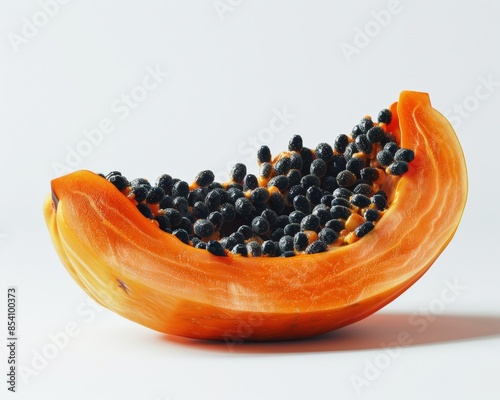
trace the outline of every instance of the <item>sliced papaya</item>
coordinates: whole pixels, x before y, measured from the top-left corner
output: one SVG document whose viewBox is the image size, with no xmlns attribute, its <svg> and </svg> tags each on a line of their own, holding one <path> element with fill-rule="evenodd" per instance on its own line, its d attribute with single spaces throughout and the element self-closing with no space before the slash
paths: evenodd
<svg viewBox="0 0 500 400">
<path fill-rule="evenodd" d="M 57 253 L 74 280 L 98 303 L 135 322 L 164 333 L 200 339 L 265 341 L 306 338 L 346 326 L 370 315 L 400 295 L 425 273 L 454 236 L 464 209 L 467 195 L 467 172 L 463 153 L 455 132 L 447 120 L 432 107 L 428 94 L 404 91 L 396 103 L 379 115 L 378 123 L 365 116 L 350 135 L 344 135 L 332 146 L 323 144 L 312 150 L 303 147 L 301 138 L 297 136 L 290 141 L 289 149 L 273 158 L 265 145 L 258 152 L 260 176 L 246 174 L 246 168 L 239 164 L 232 169 L 230 183 L 216 184 L 210 171 L 201 172 L 191 185 L 164 175 L 162 182 L 149 186 L 146 180 L 129 181 L 116 172 L 105 177 L 89 171 L 78 171 L 51 181 L 52 192 L 44 204 L 45 218 Z M 334 159 L 345 166 L 338 170 Z M 226 246 L 234 239 L 231 251 Z"/>
</svg>

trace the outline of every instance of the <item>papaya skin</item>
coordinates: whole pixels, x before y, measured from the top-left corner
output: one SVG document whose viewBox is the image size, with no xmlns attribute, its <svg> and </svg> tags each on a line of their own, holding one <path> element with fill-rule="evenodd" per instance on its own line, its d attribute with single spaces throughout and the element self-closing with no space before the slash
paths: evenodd
<svg viewBox="0 0 500 400">
<path fill-rule="evenodd" d="M 445 117 L 432 108 L 427 93 L 404 91 L 391 107 L 393 119 L 387 129 L 395 134 L 401 146 L 415 150 L 415 158 L 410 164 L 408 173 L 394 181 L 389 207 L 372 232 L 350 245 L 330 248 L 327 252 L 311 255 L 298 255 L 294 258 L 268 257 L 215 256 L 206 251 L 182 244 L 175 236 L 164 232 L 140 213 L 134 205 L 108 181 L 89 171 L 78 171 L 51 181 L 52 193 L 44 203 L 45 219 L 58 255 L 72 277 L 85 292 L 103 306 L 135 322 L 164 333 L 198 339 L 266 341 L 298 339 L 314 336 L 351 324 L 372 314 L 399 296 L 424 274 L 451 240 L 459 224 L 466 202 L 468 182 L 464 156 L 455 132 Z"/>
</svg>

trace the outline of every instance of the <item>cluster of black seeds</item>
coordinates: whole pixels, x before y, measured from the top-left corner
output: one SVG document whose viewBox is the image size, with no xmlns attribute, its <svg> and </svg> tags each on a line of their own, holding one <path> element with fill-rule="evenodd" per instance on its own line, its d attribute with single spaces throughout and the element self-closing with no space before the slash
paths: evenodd
<svg viewBox="0 0 500 400">
<path fill-rule="evenodd" d="M 273 159 L 269 147 L 263 145 L 256 154 L 260 168 L 258 176 L 248 173 L 245 164 L 237 163 L 232 167 L 230 181 L 225 183 L 214 182 L 214 173 L 208 170 L 200 172 L 191 184 L 164 173 L 153 184 L 142 177 L 129 181 L 117 171 L 102 176 L 112 183 L 133 202 L 145 217 L 155 221 L 160 229 L 175 236 L 184 243 L 220 256 L 226 256 L 230 253 L 245 256 L 278 256 L 289 257 L 304 253 L 309 254 L 324 252 L 330 248 L 352 243 L 372 231 L 388 206 L 387 194 L 383 191 L 386 180 L 406 173 L 414 155 L 412 150 L 399 147 L 393 134 L 386 130 L 392 119 L 391 110 L 383 109 L 378 116 L 378 124 L 369 117 L 362 118 L 349 135 L 339 134 L 332 144 L 319 143 L 314 150 L 303 146 L 302 138 L 297 134 L 290 139 L 288 149 Z"/>
</svg>

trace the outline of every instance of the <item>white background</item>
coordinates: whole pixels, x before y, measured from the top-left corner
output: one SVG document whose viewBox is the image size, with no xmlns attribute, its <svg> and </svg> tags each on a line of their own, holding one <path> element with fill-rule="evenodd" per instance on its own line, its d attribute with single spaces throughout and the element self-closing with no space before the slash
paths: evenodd
<svg viewBox="0 0 500 400">
<path fill-rule="evenodd" d="M 493 1 L 402 1 L 395 4 L 387 14 L 388 2 L 268 1 L 184 1 L 69 2 L 47 13 L 35 0 L 0 3 L 0 122 L 1 142 L 0 250 L 2 299 L 9 285 L 18 287 L 18 362 L 34 373 L 18 379 L 17 394 L 7 393 L 6 330 L 1 329 L 1 398 L 36 399 L 335 399 L 339 398 L 412 399 L 428 398 L 499 399 L 500 336 L 498 171 L 500 86 L 500 3 Z M 365 114 L 373 115 L 396 100 L 403 89 L 429 92 L 434 106 L 449 116 L 462 143 L 469 167 L 470 191 L 466 212 L 454 240 L 426 275 L 408 291 L 376 315 L 341 331 L 305 342 L 231 346 L 194 342 L 165 336 L 135 324 L 93 304 L 69 277 L 54 252 L 42 217 L 42 203 L 49 190 L 49 183 L 73 151 L 88 151 L 69 167 L 104 172 L 119 169 L 127 176 L 155 178 L 164 172 L 189 180 L 201 169 L 224 171 L 228 162 L 243 161 L 255 172 L 252 141 L 260 145 L 276 108 L 294 115 L 281 131 L 267 132 L 266 143 L 277 153 L 294 133 L 300 133 L 309 147 L 347 131 Z M 139 92 L 148 67 L 170 73 L 125 116 L 124 108 L 117 112 L 121 96 Z M 85 149 L 83 130 L 92 130 L 108 118 L 115 129 L 103 136 L 102 142 Z M 68 325 L 75 335 L 54 354 L 50 353 L 52 337 L 60 335 Z M 443 290 L 450 284 L 458 285 L 458 295 L 441 309 Z M 406 330 L 413 344 L 385 351 Z M 6 300 L 1 301 L 0 326 L 6 326 Z M 443 314 L 422 316 L 431 306 Z M 55 356 L 44 363 L 38 355 L 44 352 Z M 341 49 L 357 45 L 350 56 Z M 371 34 L 362 41 L 360 30 Z M 29 31 L 30 21 L 40 26 Z"/>
</svg>

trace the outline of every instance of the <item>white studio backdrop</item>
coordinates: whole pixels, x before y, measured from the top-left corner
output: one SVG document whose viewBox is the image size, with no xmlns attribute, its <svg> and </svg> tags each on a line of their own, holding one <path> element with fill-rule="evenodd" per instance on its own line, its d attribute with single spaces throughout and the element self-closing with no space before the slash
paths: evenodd
<svg viewBox="0 0 500 400">
<path fill-rule="evenodd" d="M 18 366 L 25 372 L 17 377 L 16 394 L 7 392 L 8 346 L 1 345 L 0 360 L 3 381 L 0 398 L 52 400 L 67 399 L 249 399 L 420 398 L 499 399 L 496 374 L 500 365 L 500 311 L 498 246 L 499 236 L 497 157 L 500 141 L 496 118 L 500 104 L 500 3 L 483 0 L 475 2 L 382 0 L 368 2 L 207 0 L 187 2 L 173 1 L 117 2 L 43 0 L 0 3 L 0 111 L 2 195 L 0 199 L 0 279 L 4 300 L 9 286 L 18 288 Z M 330 335 L 305 342 L 254 345 L 197 343 L 161 335 L 126 320 L 94 304 L 69 277 L 57 258 L 43 220 L 42 205 L 52 178 L 77 168 L 103 172 L 119 170 L 128 177 L 155 178 L 163 172 L 188 180 L 202 169 L 212 169 L 221 180 L 234 162 L 241 161 L 256 173 L 255 150 L 267 143 L 275 153 L 285 148 L 291 135 L 299 133 L 309 147 L 347 131 L 366 114 L 374 115 L 395 101 L 404 89 L 428 92 L 434 107 L 448 116 L 461 140 L 468 164 L 470 190 L 466 211 L 454 240 L 424 277 L 398 299 L 367 320 Z M 7 300 L 0 307 L 0 325 L 7 326 Z"/>
</svg>

